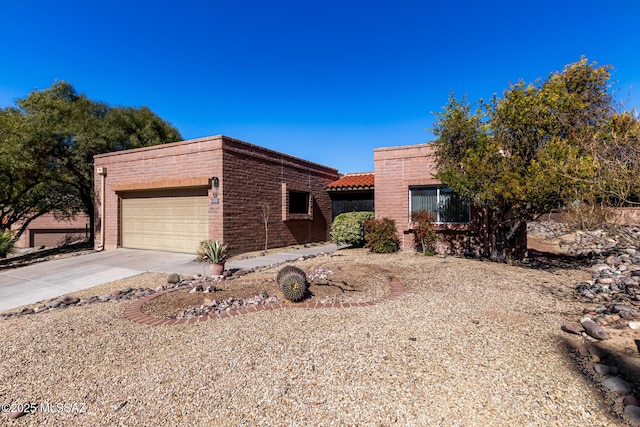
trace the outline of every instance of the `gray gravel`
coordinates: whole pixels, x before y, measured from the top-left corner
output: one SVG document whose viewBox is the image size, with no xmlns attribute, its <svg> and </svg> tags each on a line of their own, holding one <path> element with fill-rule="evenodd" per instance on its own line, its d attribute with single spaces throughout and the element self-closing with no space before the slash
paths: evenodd
<svg viewBox="0 0 640 427">
<path fill-rule="evenodd" d="M 290 309 L 255 313 L 189 326 L 153 327 L 128 322 L 122 315 L 127 303 L 120 302 L 72 308 L 0 321 L 0 402 L 19 404 L 23 402 L 85 404 L 86 413 L 32 413 L 10 423 L 17 425 L 203 425 L 311 425 L 576 426 L 607 426 L 615 423 L 597 390 L 578 372 L 564 346 L 559 325 L 578 317 L 582 307 L 570 298 L 573 288 L 587 273 L 575 271 L 547 272 L 456 258 L 424 257 L 411 254 L 371 255 L 361 250 L 340 251 L 355 262 L 385 263 L 404 283 L 407 293 L 392 302 L 365 308 L 316 310 Z M 132 286 L 124 280 L 121 287 Z"/>
</svg>

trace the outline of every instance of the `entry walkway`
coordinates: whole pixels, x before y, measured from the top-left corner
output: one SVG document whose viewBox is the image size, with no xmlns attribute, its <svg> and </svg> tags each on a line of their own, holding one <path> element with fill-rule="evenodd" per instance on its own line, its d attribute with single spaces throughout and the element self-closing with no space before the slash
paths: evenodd
<svg viewBox="0 0 640 427">
<path fill-rule="evenodd" d="M 231 269 L 248 270 L 296 260 L 297 259 L 306 256 L 315 255 L 323 253 L 333 252 L 339 248 L 334 244 L 328 244 L 326 245 L 317 246 L 299 249 L 291 251 L 272 254 L 228 262 L 226 263 L 225 268 L 231 270 Z"/>
</svg>

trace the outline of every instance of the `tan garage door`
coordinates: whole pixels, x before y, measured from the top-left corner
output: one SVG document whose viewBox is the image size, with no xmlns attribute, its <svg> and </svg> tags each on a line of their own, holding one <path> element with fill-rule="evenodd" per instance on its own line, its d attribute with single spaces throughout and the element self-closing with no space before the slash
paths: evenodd
<svg viewBox="0 0 640 427">
<path fill-rule="evenodd" d="M 209 200 L 207 196 L 207 189 L 190 189 L 192 190 L 158 191 L 121 194 L 121 228 L 122 246 L 126 248 L 135 248 L 190 253 L 195 253 L 199 242 L 208 238 L 208 214 Z"/>
</svg>

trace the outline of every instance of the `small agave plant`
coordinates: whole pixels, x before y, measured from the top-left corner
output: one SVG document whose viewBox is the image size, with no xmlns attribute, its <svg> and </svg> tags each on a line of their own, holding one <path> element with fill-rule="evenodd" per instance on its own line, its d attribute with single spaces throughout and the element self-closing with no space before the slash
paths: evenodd
<svg viewBox="0 0 640 427">
<path fill-rule="evenodd" d="M 211 267 L 211 272 L 212 276 L 221 276 L 224 272 L 224 265 L 227 258 L 228 258 L 227 245 L 215 240 L 204 240 L 206 241 L 201 241 L 197 251 L 197 260 L 201 262 L 209 262 Z"/>
<path fill-rule="evenodd" d="M 221 263 L 225 262 L 228 257 L 227 247 L 228 245 L 222 243 L 215 240 L 204 240 L 206 241 L 201 241 L 197 253 L 198 261 L 204 262 L 215 263 Z"/>
</svg>

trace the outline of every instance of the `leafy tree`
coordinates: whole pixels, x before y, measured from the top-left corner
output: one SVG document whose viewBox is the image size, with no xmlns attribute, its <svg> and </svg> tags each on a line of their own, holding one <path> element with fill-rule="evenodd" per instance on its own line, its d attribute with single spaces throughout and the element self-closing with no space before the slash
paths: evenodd
<svg viewBox="0 0 640 427">
<path fill-rule="evenodd" d="M 16 108 L 0 109 L 0 230 L 10 230 L 15 224 L 19 225 L 15 236 L 16 240 L 32 220 L 50 211 L 67 212 L 73 206 L 52 176 L 56 173 L 51 161 L 53 154 L 53 148 L 48 141 L 39 139 L 29 132 L 26 117 Z"/>
<path fill-rule="evenodd" d="M 439 170 L 436 176 L 456 192 L 470 199 L 477 206 L 484 221 L 481 239 L 485 255 L 498 262 L 523 255 L 515 250 L 515 242 L 523 231 L 526 222 L 549 210 L 576 201 L 602 200 L 611 196 L 626 198 L 633 192 L 629 188 L 619 189 L 623 175 L 629 179 L 638 166 L 620 156 L 620 146 L 625 153 L 637 152 L 637 121 L 627 113 L 617 114 L 609 88 L 610 66 L 597 66 L 584 58 L 566 66 L 563 71 L 550 74 L 546 80 L 528 84 L 521 81 L 504 91 L 502 98 L 495 96 L 488 102 L 480 101 L 474 110 L 464 97 L 460 102 L 451 96 L 445 110 L 437 114 L 435 147 Z M 613 181 L 607 169 L 609 162 L 622 162 L 627 168 L 619 168 Z M 612 144 L 613 135 L 619 135 L 618 142 Z"/>
<path fill-rule="evenodd" d="M 78 94 L 68 82 L 56 82 L 47 90 L 31 92 L 26 98 L 17 101 L 17 106 L 0 111 L 0 182 L 4 184 L 0 200 L 0 221 L 5 230 L 16 224 L 22 224 L 16 233 L 16 238 L 23 232 L 30 221 L 49 211 L 62 216 L 83 212 L 89 216 L 92 236 L 94 232 L 93 157 L 97 154 L 175 141 L 182 139 L 178 131 L 147 108 L 111 107 L 107 104 L 91 100 L 85 94 Z"/>
</svg>

